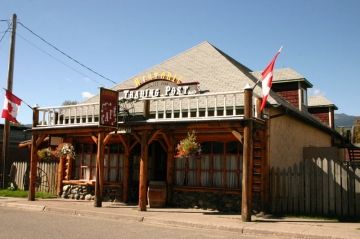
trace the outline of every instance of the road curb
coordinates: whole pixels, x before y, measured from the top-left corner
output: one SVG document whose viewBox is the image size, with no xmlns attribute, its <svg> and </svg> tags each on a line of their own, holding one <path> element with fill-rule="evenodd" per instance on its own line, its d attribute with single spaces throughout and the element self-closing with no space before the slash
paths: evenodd
<svg viewBox="0 0 360 239">
<path fill-rule="evenodd" d="M 186 227 L 215 230 L 220 230 L 240 233 L 244 235 L 250 235 L 263 236 L 265 237 L 270 235 L 277 237 L 293 238 L 306 239 L 346 239 L 346 238 L 327 236 L 318 235 L 310 234 L 303 233 L 303 234 L 299 233 L 283 232 L 271 230 L 266 230 L 251 228 L 247 228 L 246 225 L 239 227 L 235 227 L 220 225 L 203 224 L 172 220 L 163 219 L 159 218 L 150 218 L 144 217 L 144 222 L 151 224 L 158 224 L 174 226 Z"/>
<path fill-rule="evenodd" d="M 70 215 L 83 216 L 99 217 L 109 219 L 122 220 L 143 221 L 143 217 L 141 216 L 136 216 L 125 214 L 101 212 L 97 212 L 85 210 L 72 209 L 56 207 L 45 207 L 44 212 L 54 213 L 58 213 Z"/>
<path fill-rule="evenodd" d="M 142 222 L 150 224 L 159 224 L 171 226 L 193 228 L 216 230 L 220 230 L 224 231 L 240 233 L 244 235 L 270 236 L 279 237 L 299 238 L 300 239 L 306 238 L 307 239 L 344 239 L 347 237 L 339 237 L 329 236 L 310 234 L 305 231 L 302 233 L 283 232 L 274 230 L 270 230 L 254 228 L 250 228 L 252 224 L 243 223 L 245 224 L 238 227 L 220 225 L 208 224 L 166 219 L 164 218 L 158 218 L 149 216 L 135 215 L 124 214 L 105 212 L 100 212 L 85 210 L 74 209 L 57 207 L 41 205 L 37 205 L 25 204 L 13 202 L 0 202 L 0 207 L 4 207 L 15 208 L 26 210 L 43 212 L 50 213 L 56 213 L 77 216 L 83 216 L 96 217 L 115 220 L 124 220 L 138 222 Z"/>
</svg>

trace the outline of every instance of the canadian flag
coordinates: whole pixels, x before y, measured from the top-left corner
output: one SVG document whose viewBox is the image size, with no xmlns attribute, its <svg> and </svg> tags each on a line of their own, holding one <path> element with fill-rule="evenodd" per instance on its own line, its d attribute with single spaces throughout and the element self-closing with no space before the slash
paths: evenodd
<svg viewBox="0 0 360 239">
<path fill-rule="evenodd" d="M 18 111 L 20 105 L 22 100 L 17 97 L 18 96 L 13 95 L 10 91 L 6 90 L 6 92 L 3 109 L 2 114 L 2 118 L 4 118 L 11 122 L 18 123 L 16 119 Z"/>
<path fill-rule="evenodd" d="M 262 74 L 262 96 L 263 94 L 262 103 L 260 108 L 260 112 L 262 111 L 266 104 L 267 100 L 272 84 L 273 74 L 273 70 L 275 63 L 276 60 L 282 49 L 282 46 L 279 50 L 267 66 L 263 71 Z"/>
</svg>

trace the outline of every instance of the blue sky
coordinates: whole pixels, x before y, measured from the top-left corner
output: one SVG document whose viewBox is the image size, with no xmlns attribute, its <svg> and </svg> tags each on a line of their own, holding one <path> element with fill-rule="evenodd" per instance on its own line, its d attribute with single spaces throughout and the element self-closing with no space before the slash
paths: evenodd
<svg viewBox="0 0 360 239">
<path fill-rule="evenodd" d="M 140 72 L 206 40 L 248 67 L 253 70 L 262 70 L 282 44 L 283 50 L 277 61 L 276 68 L 291 67 L 303 75 L 314 85 L 311 94 L 322 94 L 337 105 L 339 109 L 337 113 L 360 115 L 360 89 L 359 85 L 360 53 L 360 0 L 310 0 L 296 1 L 274 0 L 270 1 L 264 0 L 243 1 L 239 0 L 156 0 L 149 1 L 131 0 L 89 0 L 85 1 L 77 0 L 50 1 L 45 0 L 0 0 L 0 19 L 10 19 L 15 12 L 20 22 L 74 58 L 114 81 L 121 82 Z M 64 100 L 82 101 L 84 96 L 98 93 L 100 86 L 110 87 L 114 84 L 105 80 L 73 63 L 40 41 L 19 25 L 16 46 L 15 67 L 13 92 L 31 105 L 50 106 L 61 105 Z M 6 87 L 9 49 L 9 33 L 0 43 L 0 87 Z M 31 123 L 32 115 L 30 108 L 21 106 L 18 118 L 21 123 Z M 0 39 L 7 27 L 6 22 L 0 22 Z"/>
</svg>

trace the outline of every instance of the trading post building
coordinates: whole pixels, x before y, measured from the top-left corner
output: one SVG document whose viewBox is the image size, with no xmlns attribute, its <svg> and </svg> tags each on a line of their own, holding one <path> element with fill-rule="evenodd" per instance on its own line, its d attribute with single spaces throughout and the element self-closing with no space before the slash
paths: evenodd
<svg viewBox="0 0 360 239">
<path fill-rule="evenodd" d="M 116 200 L 126 203 L 138 203 L 140 210 L 146 210 L 147 205 L 155 207 L 194 207 L 214 209 L 225 211 L 240 211 L 244 189 L 253 210 L 263 210 L 269 202 L 270 166 L 287 167 L 303 159 L 303 148 L 308 146 L 321 147 L 332 147 L 341 143 L 341 138 L 334 129 L 334 112 L 336 106 L 321 96 L 312 101 L 307 95 L 307 89 L 312 87 L 311 83 L 295 70 L 288 68 L 274 70 L 273 86 L 265 109 L 260 113 L 261 93 L 260 84 L 255 86 L 262 72 L 254 72 L 209 43 L 204 42 L 114 86 L 111 90 L 101 89 L 100 94 L 80 104 L 57 107 L 43 107 L 34 110 L 31 146 L 31 164 L 29 200 L 34 200 L 36 173 L 36 163 L 41 160 L 37 152 L 45 148 L 58 152 L 57 189 L 58 196 L 80 199 L 95 199 L 95 206 L 101 206 L 102 200 Z M 183 156 L 179 152 L 183 139 L 187 139 L 200 146 L 195 153 Z"/>
</svg>

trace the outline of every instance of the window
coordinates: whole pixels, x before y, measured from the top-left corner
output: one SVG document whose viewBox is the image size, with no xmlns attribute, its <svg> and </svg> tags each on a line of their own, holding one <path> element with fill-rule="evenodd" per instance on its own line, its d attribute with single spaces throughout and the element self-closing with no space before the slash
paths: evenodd
<svg viewBox="0 0 360 239">
<path fill-rule="evenodd" d="M 303 88 L 301 88 L 301 102 L 302 106 L 307 106 L 308 104 L 307 94 L 307 90 Z"/>
<path fill-rule="evenodd" d="M 95 180 L 96 176 L 96 163 L 97 151 L 96 145 L 92 144 L 78 144 L 76 150 L 77 148 L 77 156 L 75 160 L 75 178 L 77 179 L 89 181 L 90 180 Z M 115 182 L 116 181 L 122 181 L 123 173 L 123 168 L 124 156 L 123 149 L 122 145 L 115 144 L 117 145 L 110 145 L 105 148 L 104 157 L 104 175 L 105 181 Z"/>
<path fill-rule="evenodd" d="M 175 173 L 176 177 L 175 181 L 176 185 L 183 186 L 192 186 L 239 189 L 241 185 L 242 148 L 242 146 L 239 142 L 233 141 L 231 142 L 205 142 L 201 143 L 201 150 L 202 148 L 201 158 L 191 158 L 187 159 L 179 158 L 175 159 Z"/>
<path fill-rule="evenodd" d="M 104 176 L 105 180 L 111 182 L 115 182 L 122 181 L 123 179 L 123 168 L 124 156 L 123 149 L 122 145 L 116 144 L 109 146 L 105 148 L 104 163 Z"/>
</svg>

